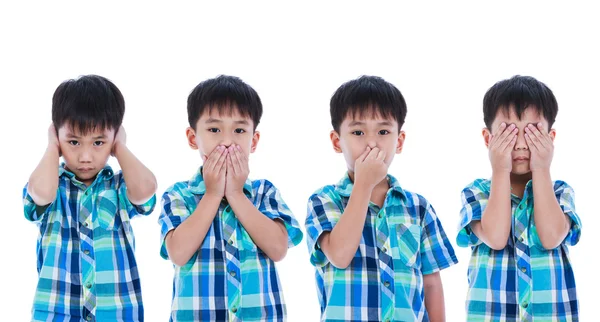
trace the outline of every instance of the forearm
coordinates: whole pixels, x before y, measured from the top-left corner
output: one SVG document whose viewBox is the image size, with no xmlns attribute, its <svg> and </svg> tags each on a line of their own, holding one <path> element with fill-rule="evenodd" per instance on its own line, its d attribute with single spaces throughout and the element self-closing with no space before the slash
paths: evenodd
<svg viewBox="0 0 600 322">
<path fill-rule="evenodd" d="M 428 315 L 431 322 L 441 322 L 445 321 L 445 308 L 443 288 L 440 275 L 438 271 L 437 273 L 426 275 L 424 275 L 424 290 L 425 304 Z"/>
<path fill-rule="evenodd" d="M 474 229 L 475 233 L 485 244 L 494 249 L 499 250 L 505 247 L 509 237 L 511 226 L 512 209 L 511 206 L 511 193 L 510 176 L 509 172 L 494 172 L 492 176 L 490 195 L 487 206 L 483 212 L 479 227 L 475 222 Z"/>
<path fill-rule="evenodd" d="M 568 233 L 570 226 L 570 220 L 563 212 L 557 201 L 549 171 L 534 171 L 532 174 L 533 182 L 534 204 L 534 223 L 536 227 L 538 235 L 543 247 L 547 249 L 552 249 L 560 245 Z"/>
<path fill-rule="evenodd" d="M 221 199 L 221 197 L 205 194 L 197 206 L 194 212 L 175 229 L 168 233 L 165 239 L 167 251 L 170 259 L 175 265 L 182 266 L 186 264 L 193 255 L 200 247 L 205 238 L 218 210 Z"/>
<path fill-rule="evenodd" d="M 347 206 L 344 210 L 343 214 L 338 222 L 330 233 L 325 233 L 320 240 L 321 248 L 331 263 L 336 267 L 344 269 L 349 265 L 357 251 L 361 239 L 369 204 L 372 188 L 359 185 L 355 185 L 353 189 Z"/>
<path fill-rule="evenodd" d="M 58 172 L 60 155 L 58 146 L 48 146 L 42 158 L 36 168 L 32 173 L 29 179 L 27 191 L 38 206 L 44 206 L 53 202 L 56 198 L 56 194 L 58 187 Z"/>
<path fill-rule="evenodd" d="M 135 156 L 124 144 L 118 144 L 115 148 L 115 152 L 114 154 L 118 161 L 123 173 L 125 182 L 127 186 L 127 195 L 132 204 L 139 205 L 143 204 L 150 200 L 156 191 L 157 187 L 157 182 L 153 173 L 139 160 Z"/>
<path fill-rule="evenodd" d="M 280 261 L 285 257 L 288 247 L 288 235 L 284 224 L 278 220 L 272 220 L 260 212 L 258 210 L 246 196 L 243 192 L 240 192 L 229 196 L 228 195 L 227 200 L 237 218 L 248 233 L 256 245 L 270 258 L 274 261 Z"/>
</svg>

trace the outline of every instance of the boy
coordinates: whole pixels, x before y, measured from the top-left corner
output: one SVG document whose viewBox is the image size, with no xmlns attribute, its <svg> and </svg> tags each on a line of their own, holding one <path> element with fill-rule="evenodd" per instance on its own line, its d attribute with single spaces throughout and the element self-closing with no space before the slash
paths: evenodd
<svg viewBox="0 0 600 322">
<path fill-rule="evenodd" d="M 335 92 L 330 103 L 333 130 L 330 135 L 335 152 L 344 154 L 348 173 L 335 185 L 328 185 L 318 190 L 309 198 L 306 225 L 311 263 L 315 266 L 322 321 L 441 321 L 445 319 L 443 291 L 439 271 L 458 261 L 431 204 L 422 196 L 402 189 L 396 179 L 386 172 L 395 155 L 402 151 L 405 135 L 401 130 L 407 111 L 403 96 L 397 88 L 379 77 L 363 76 L 344 84 Z"/>
<path fill-rule="evenodd" d="M 248 156 L 255 151 L 261 134 L 256 129 L 262 114 L 262 104 L 256 91 L 237 77 L 222 76 L 199 83 L 188 97 L 188 119 L 190 127 L 186 131 L 189 146 L 195 150 L 199 150 L 203 163 L 190 180 L 176 183 L 164 192 L 160 218 L 162 247 L 161 256 L 172 261 L 175 266 L 174 289 L 170 321 L 285 321 L 286 309 L 275 262 L 283 259 L 288 248 L 298 244 L 303 236 L 296 220 L 273 184 L 266 180 L 249 180 Z"/>
<path fill-rule="evenodd" d="M 43 157 L 23 190 L 25 218 L 38 224 L 40 230 L 37 245 L 39 279 L 35 295 L 32 321 L 143 321 L 143 308 L 140 284 L 134 251 L 134 237 L 130 221 L 134 216 L 151 214 L 155 204 L 156 178 L 127 148 L 125 131 L 121 125 L 125 109 L 122 93 L 111 81 L 99 76 L 89 75 L 63 82 L 55 91 L 52 103 L 52 124 L 48 131 L 48 145 Z M 116 157 L 122 170 L 115 173 L 106 162 L 111 155 Z M 59 156 L 65 160 L 59 167 Z"/>
<path fill-rule="evenodd" d="M 573 270 L 569 261 L 567 245 L 572 246 L 578 242 L 581 232 L 581 222 L 575 211 L 573 189 L 563 181 L 552 181 L 550 175 L 550 164 L 552 160 L 555 131 L 552 127 L 558 110 L 557 102 L 552 92 L 546 85 L 531 77 L 515 76 L 509 79 L 498 82 L 488 90 L 484 97 L 483 106 L 485 127 L 482 134 L 488 150 L 492 168 L 492 179 L 477 179 L 462 191 L 461 221 L 457 241 L 459 247 L 472 247 L 472 255 L 468 271 L 469 287 L 466 304 L 468 321 L 578 321 L 578 307 Z"/>
</svg>

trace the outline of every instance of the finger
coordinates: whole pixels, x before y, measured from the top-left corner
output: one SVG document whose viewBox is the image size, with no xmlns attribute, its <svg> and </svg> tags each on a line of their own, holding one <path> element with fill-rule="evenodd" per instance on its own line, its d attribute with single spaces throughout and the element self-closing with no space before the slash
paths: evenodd
<svg viewBox="0 0 600 322">
<path fill-rule="evenodd" d="M 525 133 L 524 137 L 528 146 L 530 151 L 539 151 L 539 147 L 536 144 L 532 139 L 532 136 L 527 133 Z"/>
<path fill-rule="evenodd" d="M 529 124 L 527 127 L 527 131 L 529 134 L 530 138 L 533 142 L 538 148 L 543 148 L 545 147 L 543 135 L 533 124 Z"/>
<path fill-rule="evenodd" d="M 240 157 L 239 152 L 238 152 L 236 147 L 234 146 L 232 146 L 232 151 L 229 153 L 232 154 L 232 161 L 235 173 L 238 175 L 242 173 L 242 169 Z"/>
<path fill-rule="evenodd" d="M 381 150 L 377 147 L 374 147 L 369 153 L 365 159 L 365 160 L 370 159 L 368 160 L 373 160 L 377 158 L 377 156 L 380 151 Z"/>
<path fill-rule="evenodd" d="M 232 153 L 228 153 L 226 159 L 226 165 L 224 165 L 224 167 L 226 170 L 226 174 L 229 176 L 234 174 L 234 168 L 232 163 L 231 154 Z"/>
<path fill-rule="evenodd" d="M 490 145 L 497 141 L 501 134 L 504 133 L 505 128 L 506 130 L 507 124 L 503 122 L 500 124 L 494 129 L 493 128 L 492 137 L 490 140 Z"/>
<path fill-rule="evenodd" d="M 386 154 L 386 152 L 382 150 L 380 150 L 377 155 L 376 160 L 380 161 L 384 161 Z"/>
<path fill-rule="evenodd" d="M 240 173 L 242 173 L 247 170 L 248 170 L 248 159 L 247 155 L 244 154 L 240 146 L 238 144 L 236 147 L 236 155 L 239 161 Z"/>
<path fill-rule="evenodd" d="M 512 141 L 517 137 L 518 132 L 518 128 L 512 124 L 503 132 L 503 133 L 498 139 L 498 140 L 496 144 L 499 150 L 504 151 L 510 146 L 511 146 Z"/>
<path fill-rule="evenodd" d="M 210 152 L 208 156 L 204 156 L 202 157 L 206 159 L 205 162 L 204 167 L 206 171 L 209 171 L 213 169 L 214 165 L 218 159 L 219 154 L 217 153 L 220 153 L 219 148 L 219 146 L 217 146 Z"/>
<path fill-rule="evenodd" d="M 537 125 L 537 128 L 540 134 L 540 139 L 545 147 L 548 147 L 552 145 L 553 143 L 552 139 L 550 136 L 549 131 L 546 131 L 546 130 L 541 122 L 540 121 Z"/>
<path fill-rule="evenodd" d="M 221 154 L 220 154 L 218 159 L 214 165 L 213 169 L 211 170 L 214 171 L 219 172 L 222 168 L 226 160 L 227 152 L 226 148 L 225 150 L 224 148 L 222 151 L 221 149 Z"/>
<path fill-rule="evenodd" d="M 371 149 L 371 148 L 367 146 L 365 150 L 356 160 L 356 161 L 360 162 L 364 162 L 364 161 L 369 153 L 370 153 Z"/>
</svg>

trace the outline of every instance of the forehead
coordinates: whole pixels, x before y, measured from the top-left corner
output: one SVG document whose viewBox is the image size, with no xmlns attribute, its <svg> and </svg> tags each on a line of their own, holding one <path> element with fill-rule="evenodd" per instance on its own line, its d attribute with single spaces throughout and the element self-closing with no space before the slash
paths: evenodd
<svg viewBox="0 0 600 322">
<path fill-rule="evenodd" d="M 509 109 L 502 108 L 497 111 L 496 116 L 493 123 L 496 124 L 504 122 L 520 124 L 521 123 L 525 124 L 542 122 L 543 123 L 547 122 L 543 115 L 534 107 L 527 107 L 523 112 L 520 117 L 517 114 L 515 109 L 512 105 Z"/>
<path fill-rule="evenodd" d="M 105 129 L 93 128 L 85 133 L 76 128 L 65 124 L 59 128 L 58 132 L 59 136 L 79 138 L 100 138 L 102 137 L 107 138 L 111 138 L 114 134 L 114 129 Z"/>
<path fill-rule="evenodd" d="M 244 121 L 250 125 L 254 123 L 249 115 L 243 115 L 239 110 L 235 104 L 231 105 L 215 106 L 207 106 L 201 115 L 200 114 L 199 122 L 205 123 L 206 122 L 213 122 L 217 121 L 226 122 L 239 122 Z"/>
</svg>

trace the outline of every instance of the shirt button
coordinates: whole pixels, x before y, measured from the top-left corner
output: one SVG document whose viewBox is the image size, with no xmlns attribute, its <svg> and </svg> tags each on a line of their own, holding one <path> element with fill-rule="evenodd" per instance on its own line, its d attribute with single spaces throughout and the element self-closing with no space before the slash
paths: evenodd
<svg viewBox="0 0 600 322">
<path fill-rule="evenodd" d="M 522 267 L 521 270 L 524 274 L 525 273 L 527 272 L 527 269 L 524 267 Z"/>
<path fill-rule="evenodd" d="M 528 307 L 528 303 L 524 303 L 523 306 L 523 308 L 527 308 Z"/>
<path fill-rule="evenodd" d="M 524 242 L 524 238 L 523 237 L 519 237 L 519 242 L 523 243 Z"/>
<path fill-rule="evenodd" d="M 523 210 L 525 206 L 525 204 L 521 204 L 519 207 L 520 210 Z"/>
<path fill-rule="evenodd" d="M 233 240 L 229 240 L 229 244 L 232 245 L 233 245 Z"/>
<path fill-rule="evenodd" d="M 233 307 L 232 310 L 233 313 L 236 313 L 237 312 L 237 308 L 235 307 Z"/>
<path fill-rule="evenodd" d="M 92 316 L 90 315 L 89 314 L 86 318 L 87 321 L 91 321 L 92 320 Z"/>
<path fill-rule="evenodd" d="M 378 216 L 380 218 L 382 218 L 383 214 L 381 213 L 379 213 Z"/>
<path fill-rule="evenodd" d="M 93 286 L 92 285 L 91 283 L 88 283 L 84 286 L 87 286 L 85 287 L 89 289 Z"/>
<path fill-rule="evenodd" d="M 384 284 L 385 287 L 389 287 L 390 286 L 390 282 L 389 281 L 385 281 Z"/>
<path fill-rule="evenodd" d="M 386 251 L 387 253 L 387 251 L 386 247 L 383 247 L 382 251 L 385 253 Z"/>
<path fill-rule="evenodd" d="M 87 227 L 88 227 L 89 223 L 88 225 L 88 222 L 84 222 L 84 226 Z"/>
<path fill-rule="evenodd" d="M 91 254 L 90 253 L 90 251 L 86 249 L 85 251 L 84 249 L 84 254 L 87 255 Z"/>
<path fill-rule="evenodd" d="M 234 277 L 236 276 L 236 272 L 234 271 L 230 271 L 230 275 Z"/>
</svg>

